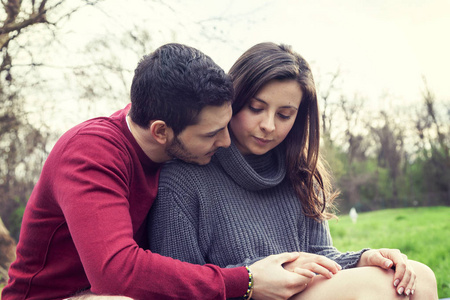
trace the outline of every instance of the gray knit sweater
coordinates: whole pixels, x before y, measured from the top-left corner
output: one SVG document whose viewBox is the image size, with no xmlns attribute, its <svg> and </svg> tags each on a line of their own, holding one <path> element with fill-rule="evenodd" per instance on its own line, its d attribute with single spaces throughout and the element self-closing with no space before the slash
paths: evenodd
<svg viewBox="0 0 450 300">
<path fill-rule="evenodd" d="M 249 264 L 266 256 L 283 252 L 300 251 L 323 255 L 337 262 L 344 268 L 350 268 L 356 265 L 363 251 L 342 253 L 333 248 L 327 221 L 319 222 L 307 217 L 302 213 L 301 204 L 286 176 L 285 154 L 279 147 L 263 156 L 252 155 L 243 157 L 233 143 L 229 148 L 219 150 L 208 165 L 200 166 L 175 161 L 165 165 L 160 176 L 158 195 L 150 213 L 149 222 L 149 234 L 150 250 L 157 253 L 184 261 L 200 264 L 212 263 L 221 267 L 228 267 Z"/>
</svg>

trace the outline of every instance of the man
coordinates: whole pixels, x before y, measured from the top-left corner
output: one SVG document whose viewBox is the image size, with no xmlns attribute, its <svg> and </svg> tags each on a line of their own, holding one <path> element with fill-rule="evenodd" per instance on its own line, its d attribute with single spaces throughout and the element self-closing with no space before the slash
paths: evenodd
<svg viewBox="0 0 450 300">
<path fill-rule="evenodd" d="M 10 279 L 2 294 L 2 299 L 61 299 L 88 292 L 100 295 L 119 295 L 140 299 L 220 299 L 244 296 L 249 284 L 249 273 L 245 267 L 224 269 L 211 265 L 202 266 L 185 263 L 150 252 L 146 244 L 146 217 L 156 195 L 160 165 L 173 158 L 199 164 L 207 164 L 218 147 L 229 147 L 230 141 L 227 125 L 231 117 L 232 83 L 228 76 L 207 56 L 195 49 L 179 44 L 167 44 L 142 59 L 135 71 L 131 91 L 131 104 L 109 117 L 96 118 L 77 125 L 62 136 L 50 154 L 25 210 L 20 238 L 17 248 L 17 258 L 9 270 Z M 296 259 L 298 254 L 288 253 L 266 258 L 250 266 L 254 281 L 254 296 L 288 297 L 301 290 L 301 276 L 283 269 L 282 264 Z"/>
</svg>

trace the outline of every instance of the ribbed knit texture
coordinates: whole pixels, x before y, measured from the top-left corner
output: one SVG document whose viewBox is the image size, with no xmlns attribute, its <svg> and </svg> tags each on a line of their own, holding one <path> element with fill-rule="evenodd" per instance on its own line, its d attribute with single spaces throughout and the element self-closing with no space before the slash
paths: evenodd
<svg viewBox="0 0 450 300">
<path fill-rule="evenodd" d="M 233 143 L 229 148 L 218 151 L 209 165 L 197 166 L 178 161 L 171 162 L 164 167 L 161 173 L 157 199 L 152 208 L 149 220 L 149 234 L 151 251 L 182 260 L 200 264 L 211 263 L 222 267 L 249 264 L 266 256 L 283 252 L 300 251 L 324 255 L 336 261 L 344 268 L 350 268 L 356 265 L 363 251 L 342 253 L 333 247 L 327 221 L 319 222 L 307 217 L 302 213 L 301 204 L 286 176 L 285 152 L 280 147 L 262 156 L 254 155 L 243 157 Z"/>
</svg>

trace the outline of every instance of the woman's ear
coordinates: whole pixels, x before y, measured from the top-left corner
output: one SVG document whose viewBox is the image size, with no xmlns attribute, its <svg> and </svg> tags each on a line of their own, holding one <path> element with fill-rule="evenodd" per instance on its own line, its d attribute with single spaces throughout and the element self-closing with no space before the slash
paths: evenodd
<svg viewBox="0 0 450 300">
<path fill-rule="evenodd" d="M 157 121 L 153 121 L 150 125 L 150 131 L 153 137 L 158 143 L 162 144 L 166 144 L 168 141 L 170 137 L 171 132 L 172 132 L 171 128 L 169 128 L 165 122 L 161 120 L 155 120 Z"/>
</svg>

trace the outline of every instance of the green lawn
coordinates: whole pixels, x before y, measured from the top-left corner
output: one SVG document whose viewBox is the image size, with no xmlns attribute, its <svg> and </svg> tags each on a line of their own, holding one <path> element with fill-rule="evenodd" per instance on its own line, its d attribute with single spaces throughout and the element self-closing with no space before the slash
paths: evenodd
<svg viewBox="0 0 450 300">
<path fill-rule="evenodd" d="M 411 259 L 425 263 L 434 271 L 437 278 L 439 298 L 450 297 L 450 207 L 422 207 L 419 208 L 391 209 L 359 214 L 355 225 L 348 216 L 339 216 L 339 220 L 330 220 L 330 227 L 334 245 L 341 251 L 355 251 L 365 247 L 374 248 L 398 248 Z"/>
</svg>

